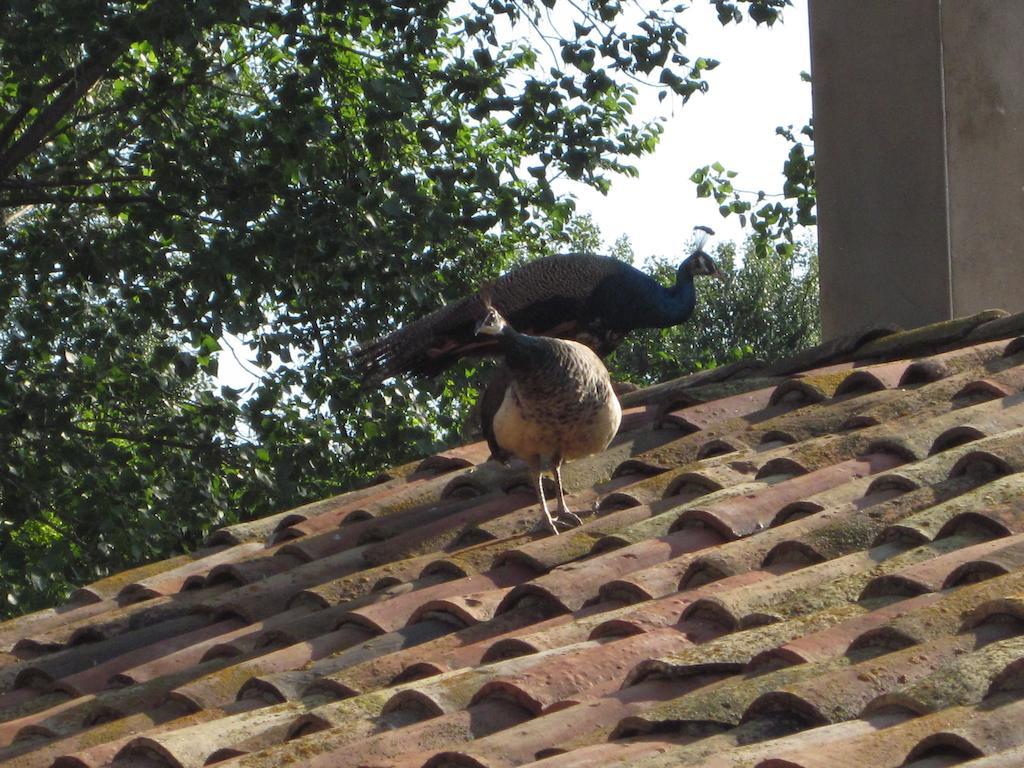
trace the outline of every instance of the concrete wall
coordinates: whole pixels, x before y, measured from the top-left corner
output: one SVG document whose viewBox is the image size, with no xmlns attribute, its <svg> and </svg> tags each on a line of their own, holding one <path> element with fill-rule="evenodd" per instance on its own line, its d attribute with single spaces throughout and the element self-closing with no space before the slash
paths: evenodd
<svg viewBox="0 0 1024 768">
<path fill-rule="evenodd" d="M 953 313 L 957 317 L 986 308 L 1024 309 L 1024 2 L 1020 0 L 943 0 L 942 17 L 949 185 L 949 221 L 952 261 Z"/>
<path fill-rule="evenodd" d="M 912 327 L 993 307 L 1024 311 L 1024 0 L 810 0 L 810 16 L 823 327 L 826 338 L 884 322 Z"/>
</svg>

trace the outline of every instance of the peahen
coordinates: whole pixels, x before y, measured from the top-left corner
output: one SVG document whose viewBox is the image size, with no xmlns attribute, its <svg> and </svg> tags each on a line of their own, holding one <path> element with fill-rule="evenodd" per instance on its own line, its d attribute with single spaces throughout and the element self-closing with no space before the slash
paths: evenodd
<svg viewBox="0 0 1024 768">
<path fill-rule="evenodd" d="M 572 339 L 582 342 L 603 357 L 612 352 L 626 334 L 635 329 L 669 327 L 685 322 L 694 310 L 696 298 L 694 278 L 701 275 L 721 276 L 714 262 L 702 249 L 710 228 L 697 226 L 698 238 L 694 252 L 678 266 L 676 283 L 668 288 L 627 263 L 611 257 L 580 253 L 547 256 L 523 265 L 500 277 L 491 287 L 493 303 L 512 327 L 523 333 Z M 351 355 L 356 369 L 366 383 L 406 374 L 429 376 L 441 372 L 463 356 L 496 354 L 497 339 L 478 336 L 474 331 L 488 310 L 478 293 L 449 304 L 377 340 L 357 348 Z"/>
<path fill-rule="evenodd" d="M 583 457 L 604 450 L 617 432 L 621 419 L 621 410 L 607 371 L 600 359 L 591 349 L 574 341 L 526 335 L 515 330 L 488 301 L 484 295 L 484 316 L 474 329 L 494 343 L 510 374 L 509 381 L 493 420 L 494 438 L 500 447 L 525 461 L 533 476 L 548 526 L 557 534 L 557 523 L 582 522 L 567 508 L 562 487 L 561 466 L 563 461 Z M 554 477 L 557 496 L 557 513 L 552 517 L 545 498 L 541 477 L 543 470 L 550 470 Z"/>
</svg>

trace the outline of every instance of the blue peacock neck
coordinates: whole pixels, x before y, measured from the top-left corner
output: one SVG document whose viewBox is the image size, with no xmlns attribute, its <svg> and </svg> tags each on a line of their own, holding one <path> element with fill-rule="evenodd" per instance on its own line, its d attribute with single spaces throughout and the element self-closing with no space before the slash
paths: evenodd
<svg viewBox="0 0 1024 768">
<path fill-rule="evenodd" d="M 677 281 L 673 286 L 664 289 L 660 297 L 658 312 L 660 316 L 658 326 L 663 327 L 673 326 L 685 322 L 691 315 L 696 305 L 696 294 L 693 276 L 681 266 L 677 274 Z"/>
<path fill-rule="evenodd" d="M 627 331 L 637 328 L 661 328 L 675 326 L 687 320 L 693 312 L 696 300 L 693 276 L 686 268 L 680 266 L 675 284 L 670 286 L 663 285 L 650 276 L 633 269 L 628 270 L 606 290 L 593 314 L 598 326 L 613 330 Z"/>
</svg>

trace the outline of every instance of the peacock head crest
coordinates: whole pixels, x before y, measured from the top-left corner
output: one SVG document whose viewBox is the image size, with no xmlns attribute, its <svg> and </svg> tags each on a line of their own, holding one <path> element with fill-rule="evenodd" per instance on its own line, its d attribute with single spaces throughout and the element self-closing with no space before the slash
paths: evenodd
<svg viewBox="0 0 1024 768">
<path fill-rule="evenodd" d="M 691 279 L 697 276 L 707 276 L 714 277 L 720 280 L 725 279 L 713 260 L 703 249 L 709 236 L 715 234 L 711 228 L 704 226 L 695 226 L 694 230 L 696 234 L 693 253 L 681 264 L 679 271 L 679 278 L 687 277 Z"/>
<path fill-rule="evenodd" d="M 484 312 L 484 316 L 477 324 L 475 330 L 475 334 L 498 335 L 502 333 L 507 326 L 507 322 L 501 314 L 492 304 L 492 286 L 486 285 L 480 289 L 479 296 L 483 304 Z"/>
</svg>

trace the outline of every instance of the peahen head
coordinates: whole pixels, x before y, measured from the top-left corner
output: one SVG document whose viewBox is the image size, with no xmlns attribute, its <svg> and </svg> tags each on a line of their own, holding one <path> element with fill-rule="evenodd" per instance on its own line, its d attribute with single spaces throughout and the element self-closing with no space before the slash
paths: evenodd
<svg viewBox="0 0 1024 768">
<path fill-rule="evenodd" d="M 679 282 L 692 282 L 694 277 L 701 276 L 708 276 L 723 280 L 723 276 L 712 259 L 703 249 L 709 235 L 715 234 L 711 228 L 704 226 L 698 226 L 694 228 L 697 236 L 693 251 L 689 257 L 683 261 L 679 268 L 677 277 Z"/>
<path fill-rule="evenodd" d="M 477 324 L 475 330 L 475 335 L 482 334 L 496 336 L 501 334 L 507 326 L 507 322 L 497 309 L 485 298 L 485 315 Z"/>
</svg>

